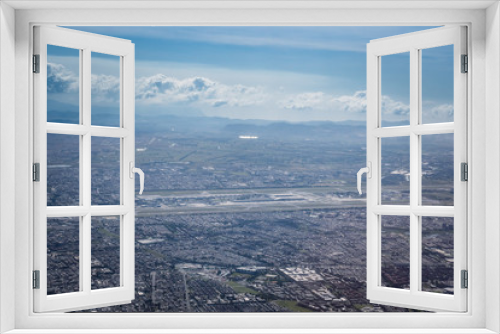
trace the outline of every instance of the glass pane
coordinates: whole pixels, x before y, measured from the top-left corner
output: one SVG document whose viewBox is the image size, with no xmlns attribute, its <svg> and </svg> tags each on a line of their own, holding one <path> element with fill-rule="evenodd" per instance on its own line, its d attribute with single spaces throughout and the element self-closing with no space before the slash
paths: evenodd
<svg viewBox="0 0 500 334">
<path fill-rule="evenodd" d="M 422 291 L 450 294 L 453 294 L 454 254 L 454 222 L 453 218 L 443 217 L 421 217 L 422 225 Z"/>
<path fill-rule="evenodd" d="M 429 123 L 450 122 L 454 122 L 454 58 L 453 45 L 439 47 L 421 50 L 422 78 L 422 123 Z"/>
<path fill-rule="evenodd" d="M 92 60 L 92 75 L 91 102 L 92 114 L 91 121 L 92 125 L 120 127 L 120 57 L 100 53 L 92 52 L 91 58 Z"/>
<path fill-rule="evenodd" d="M 79 124 L 80 120 L 79 111 L 79 86 L 80 50 L 51 45 L 47 45 L 47 121 L 61 123 Z"/>
<path fill-rule="evenodd" d="M 438 134 L 436 135 L 426 135 L 421 137 L 422 149 L 422 205 L 431 205 L 454 206 L 454 134 Z"/>
<path fill-rule="evenodd" d="M 120 216 L 105 216 L 103 217 L 92 217 L 91 238 L 92 239 L 91 254 L 92 289 L 97 289 L 115 287 L 120 287 Z"/>
<path fill-rule="evenodd" d="M 49 295 L 73 292 L 79 291 L 79 235 L 80 217 L 47 218 L 47 294 Z"/>
<path fill-rule="evenodd" d="M 47 206 L 75 206 L 79 205 L 79 149 L 80 143 L 79 136 L 73 135 L 47 134 Z"/>
<path fill-rule="evenodd" d="M 91 201 L 92 205 L 120 205 L 120 199 L 120 138 L 92 137 L 91 141 L 92 151 L 92 172 L 92 188 Z"/>
<path fill-rule="evenodd" d="M 410 281 L 410 242 L 409 238 L 410 234 L 410 217 L 406 216 L 381 216 L 381 285 L 387 287 L 409 289 Z"/>
<path fill-rule="evenodd" d="M 410 179 L 410 144 L 409 137 L 391 137 L 391 138 L 381 138 L 381 204 L 396 204 L 409 205 Z"/>
<path fill-rule="evenodd" d="M 381 118 L 381 126 L 397 126 L 410 124 L 409 115 L 410 83 L 410 56 L 408 52 L 398 54 L 382 56 L 381 59 Z"/>
</svg>

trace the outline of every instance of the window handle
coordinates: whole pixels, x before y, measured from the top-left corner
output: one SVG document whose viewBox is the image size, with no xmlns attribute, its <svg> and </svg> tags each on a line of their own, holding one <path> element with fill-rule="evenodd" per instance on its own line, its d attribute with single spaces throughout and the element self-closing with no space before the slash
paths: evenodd
<svg viewBox="0 0 500 334">
<path fill-rule="evenodd" d="M 369 166 L 360 169 L 357 173 L 357 188 L 360 195 L 362 194 L 361 185 L 362 174 L 367 173 L 367 178 L 371 178 L 371 162 L 368 162 L 367 165 Z"/>
<path fill-rule="evenodd" d="M 134 173 L 135 173 L 139 174 L 140 180 L 140 188 L 139 195 L 142 195 L 144 188 L 144 172 L 139 168 L 134 167 L 134 162 L 131 161 L 129 164 L 129 169 L 130 173 L 129 175 L 131 179 L 134 179 Z"/>
</svg>

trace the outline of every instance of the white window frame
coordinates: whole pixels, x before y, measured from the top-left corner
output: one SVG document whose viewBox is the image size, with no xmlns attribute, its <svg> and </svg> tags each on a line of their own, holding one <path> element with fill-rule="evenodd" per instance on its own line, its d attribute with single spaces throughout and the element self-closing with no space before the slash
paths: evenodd
<svg viewBox="0 0 500 334">
<path fill-rule="evenodd" d="M 333 333 L 348 329 L 350 333 L 408 333 L 417 328 L 423 333 L 438 332 L 491 333 L 500 331 L 499 311 L 500 307 L 500 262 L 499 257 L 500 231 L 497 223 L 500 217 L 500 177 L 498 170 L 500 159 L 499 114 L 500 100 L 497 93 L 500 89 L 500 14 L 497 1 L 483 2 L 404 2 L 414 4 L 405 6 L 400 0 L 397 5 L 400 9 L 389 9 L 395 3 L 381 2 L 340 2 L 325 3 L 301 1 L 290 3 L 275 1 L 264 3 L 225 5 L 215 1 L 200 3 L 182 4 L 165 2 L 164 9 L 128 9 L 102 10 L 95 7 L 116 6 L 105 1 L 74 4 L 38 1 L 34 2 L 7 1 L 1 4 L 0 33 L 1 52 L 0 65 L 2 72 L 0 91 L 2 98 L 0 116 L 1 155 L 0 174 L 2 185 L 0 192 L 1 236 L 0 262 L 2 273 L 0 279 L 2 331 L 17 329 L 12 333 L 38 333 L 37 329 L 64 329 L 64 334 L 85 328 L 94 334 L 114 329 L 148 328 L 152 329 L 171 328 L 162 332 L 188 332 L 174 329 L 190 329 L 194 332 L 245 332 L 244 328 L 264 333 L 300 332 Z M 32 78 L 29 72 L 31 60 L 32 26 L 36 24 L 80 25 L 402 25 L 466 24 L 469 28 L 469 50 L 471 74 L 468 79 L 469 91 L 468 147 L 470 152 L 469 215 L 468 245 L 470 281 L 467 313 L 405 314 L 169 314 L 34 314 L 31 284 L 32 261 L 31 256 L 33 214 L 32 209 L 32 184 L 30 180 L 32 148 Z M 15 212 L 8 210 L 10 191 L 5 189 L 4 184 L 14 185 L 5 173 L 15 170 Z M 6 140 L 14 133 L 5 128 L 9 126 L 15 127 L 15 149 L 10 149 Z M 135 3 L 135 7 L 159 6 L 145 0 L 143 5 Z M 37 9 L 13 11 L 10 5 Z M 15 87 L 8 85 L 15 77 Z M 57 10 L 58 6 L 74 7 Z M 40 10 L 44 6 L 52 10 Z M 16 97 L 8 97 L 9 92 Z"/>
</svg>

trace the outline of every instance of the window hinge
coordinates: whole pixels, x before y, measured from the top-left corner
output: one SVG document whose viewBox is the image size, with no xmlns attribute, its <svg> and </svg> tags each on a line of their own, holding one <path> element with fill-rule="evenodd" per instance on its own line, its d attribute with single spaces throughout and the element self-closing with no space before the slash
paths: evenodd
<svg viewBox="0 0 500 334">
<path fill-rule="evenodd" d="M 40 55 L 33 55 L 33 73 L 40 73 Z"/>
<path fill-rule="evenodd" d="M 32 276 L 33 281 L 32 285 L 33 289 L 40 289 L 40 271 L 38 270 L 34 270 L 33 273 L 33 278 Z"/>
<path fill-rule="evenodd" d="M 461 73 L 468 73 L 468 55 L 462 54 L 461 57 Z"/>
<path fill-rule="evenodd" d="M 463 289 L 467 289 L 468 287 L 468 271 L 466 270 L 461 270 L 461 288 Z"/>
<path fill-rule="evenodd" d="M 32 169 L 33 177 L 33 181 L 38 182 L 40 181 L 40 164 L 38 163 L 34 163 L 33 166 L 33 171 Z"/>
<path fill-rule="evenodd" d="M 34 54 L 33 57 L 33 73 L 39 73 L 40 71 L 40 55 L 36 54 Z"/>
<path fill-rule="evenodd" d="M 466 163 L 461 163 L 461 181 L 468 181 L 468 164 Z"/>
<path fill-rule="evenodd" d="M 36 54 L 34 54 L 33 57 L 33 73 L 40 73 L 40 55 Z"/>
</svg>

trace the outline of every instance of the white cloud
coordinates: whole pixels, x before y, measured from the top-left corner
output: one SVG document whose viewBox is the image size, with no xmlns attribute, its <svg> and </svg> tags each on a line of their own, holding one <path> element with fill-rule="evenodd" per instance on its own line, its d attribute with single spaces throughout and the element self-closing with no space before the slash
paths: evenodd
<svg viewBox="0 0 500 334">
<path fill-rule="evenodd" d="M 269 98 L 262 87 L 237 84 L 228 85 L 202 77 L 194 77 L 183 79 L 179 79 L 158 74 L 152 76 L 139 78 L 136 82 L 136 101 L 151 104 L 191 103 L 214 107 L 228 106 L 233 107 L 239 107 L 252 106 L 261 104 Z M 49 93 L 78 93 L 79 80 L 76 74 L 60 64 L 49 63 L 47 81 Z M 119 100 L 120 92 L 120 80 L 115 75 L 92 75 L 92 101 L 101 103 L 115 102 Z"/>
<path fill-rule="evenodd" d="M 353 113 L 365 113 L 367 105 L 366 96 L 366 91 L 357 91 L 352 95 L 345 95 L 338 97 L 332 99 L 333 103 L 338 104 L 341 109 L 346 112 Z"/>
<path fill-rule="evenodd" d="M 322 92 L 311 92 L 291 95 L 278 102 L 278 105 L 286 109 L 305 110 L 310 109 L 350 113 L 366 113 L 367 102 L 366 97 L 366 91 L 357 91 L 351 95 L 334 96 L 333 94 L 326 94 Z M 409 106 L 399 101 L 394 100 L 388 96 L 382 96 L 382 109 L 385 115 L 401 118 L 401 116 L 406 116 L 409 112 Z"/>
<path fill-rule="evenodd" d="M 263 117 L 267 114 L 282 111 L 309 111 L 303 116 L 307 118 L 312 112 L 323 114 L 326 119 L 359 119 L 366 111 L 367 104 L 366 97 L 366 91 L 357 91 L 350 95 L 343 95 L 337 96 L 320 91 L 306 92 L 295 94 L 287 94 L 284 88 L 280 87 L 275 91 L 270 91 L 261 86 L 256 86 L 237 84 L 225 84 L 205 77 L 197 76 L 181 79 L 160 74 L 138 78 L 136 82 L 136 102 L 148 106 L 156 105 L 160 107 L 177 104 L 178 107 L 185 108 L 189 107 L 206 112 L 213 115 L 219 110 L 226 109 L 226 113 L 220 114 L 227 116 L 227 112 L 233 113 L 235 107 L 245 108 L 246 117 Z M 78 76 L 61 64 L 48 63 L 47 85 L 49 93 L 77 93 L 79 84 Z M 92 75 L 92 97 L 93 103 L 116 103 L 120 95 L 120 81 L 117 76 L 104 75 Z M 453 106 L 449 104 L 439 104 L 429 101 L 424 103 L 425 122 L 440 122 L 453 120 Z M 396 121 L 407 118 L 409 111 L 409 106 L 388 96 L 382 96 L 382 107 L 385 121 Z M 247 108 L 259 105 L 259 109 Z M 207 107 L 211 107 L 211 113 Z M 223 107 L 232 107 L 228 109 Z"/>
<path fill-rule="evenodd" d="M 438 105 L 434 103 L 430 102 L 424 101 L 423 108 L 422 106 L 423 119 L 425 123 L 434 122 L 453 122 L 454 118 L 454 108 L 452 104 L 442 104 Z"/>
<path fill-rule="evenodd" d="M 389 115 L 398 116 L 398 118 L 406 118 L 410 111 L 409 105 L 406 104 L 399 101 L 396 101 L 389 97 L 384 95 L 383 97 L 382 95 L 382 110 L 383 114 Z"/>
<path fill-rule="evenodd" d="M 277 103 L 280 107 L 287 109 L 305 110 L 306 109 L 323 109 L 327 107 L 328 101 L 328 96 L 321 92 L 307 92 L 294 95 L 291 95 L 282 100 Z"/>
<path fill-rule="evenodd" d="M 110 75 L 91 75 L 92 86 L 91 90 L 92 96 L 92 102 L 115 102 L 119 101 L 120 95 L 120 81 L 118 77 Z"/>
<path fill-rule="evenodd" d="M 73 72 L 69 70 L 64 66 L 60 64 L 48 63 L 47 66 L 47 93 L 74 93 L 78 92 L 79 85 L 79 81 L 77 76 Z"/>
<path fill-rule="evenodd" d="M 202 77 L 194 77 L 183 79 L 179 79 L 160 74 L 148 77 L 138 78 L 136 85 L 136 97 L 138 101 L 157 104 L 176 103 L 192 103 L 206 105 L 214 107 L 228 106 L 235 107 L 259 105 L 269 98 L 267 95 L 262 87 L 254 86 L 247 86 L 239 84 L 231 85 L 227 85 Z"/>
<path fill-rule="evenodd" d="M 77 74 L 70 70 L 62 64 L 48 63 L 47 66 L 47 91 L 49 94 L 64 93 L 79 93 L 79 79 Z M 120 81 L 118 77 L 110 75 L 91 75 L 92 85 L 91 91 L 93 102 L 118 102 L 120 95 Z"/>
</svg>

